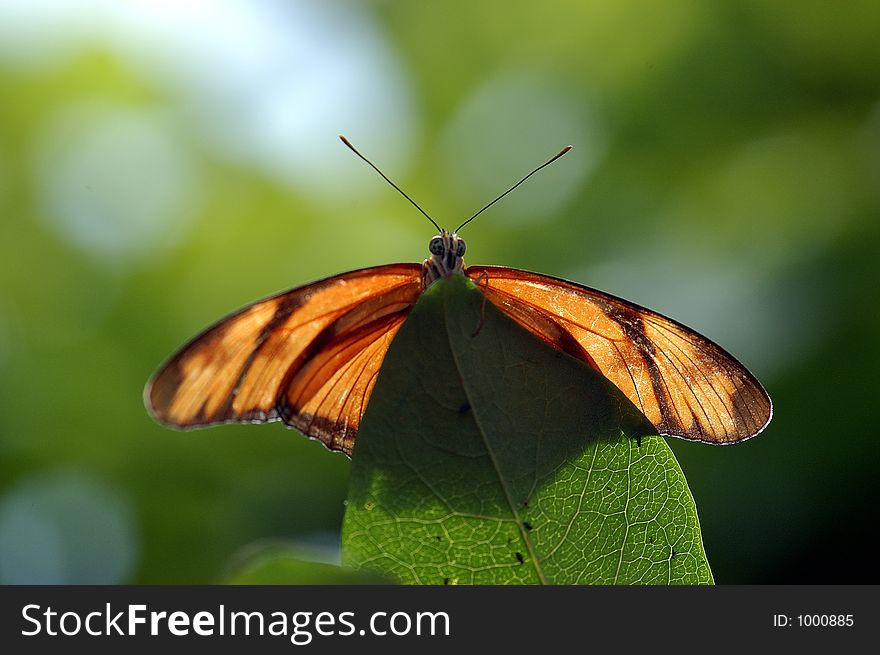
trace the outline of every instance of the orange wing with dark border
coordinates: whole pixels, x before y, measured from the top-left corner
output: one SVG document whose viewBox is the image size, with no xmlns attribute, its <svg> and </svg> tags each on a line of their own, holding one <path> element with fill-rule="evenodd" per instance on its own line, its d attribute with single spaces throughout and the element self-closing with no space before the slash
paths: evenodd
<svg viewBox="0 0 880 655">
<path fill-rule="evenodd" d="M 258 301 L 217 322 L 178 351 L 149 381 L 145 390 L 145 404 L 156 420 L 171 427 L 190 428 L 228 422 L 261 422 L 279 420 L 324 443 L 330 449 L 351 454 L 359 424 L 390 342 L 421 294 L 420 264 L 393 264 L 344 273 Z"/>
<path fill-rule="evenodd" d="M 769 396 L 752 374 L 732 356 L 707 338 L 667 317 L 606 293 L 557 278 L 504 267 L 470 266 L 465 272 L 483 291 L 489 300 L 530 331 L 550 344 L 589 364 L 614 383 L 645 415 L 661 434 L 716 444 L 729 444 L 747 439 L 759 433 L 772 417 L 772 405 Z"/>
</svg>

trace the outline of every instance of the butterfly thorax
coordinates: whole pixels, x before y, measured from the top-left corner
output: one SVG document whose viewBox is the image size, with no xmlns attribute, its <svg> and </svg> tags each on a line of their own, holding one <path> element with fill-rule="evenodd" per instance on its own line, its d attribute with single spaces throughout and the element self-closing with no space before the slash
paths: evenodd
<svg viewBox="0 0 880 655">
<path fill-rule="evenodd" d="M 421 274 L 422 286 L 423 290 L 438 279 L 455 274 L 464 274 L 464 263 L 463 258 L 466 248 L 465 241 L 455 233 L 451 233 L 446 230 L 441 230 L 440 234 L 432 238 L 429 245 L 430 257 L 424 260 Z"/>
</svg>

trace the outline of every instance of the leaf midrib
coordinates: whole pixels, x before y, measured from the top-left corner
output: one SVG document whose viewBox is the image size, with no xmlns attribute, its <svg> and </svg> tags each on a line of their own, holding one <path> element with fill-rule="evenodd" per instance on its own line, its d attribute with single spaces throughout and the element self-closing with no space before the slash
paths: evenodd
<svg viewBox="0 0 880 655">
<path fill-rule="evenodd" d="M 502 474 L 493 450 L 490 445 L 478 415 L 477 409 L 460 364 L 457 352 L 453 344 L 449 329 L 448 314 L 448 306 L 446 294 L 443 296 L 443 307 L 444 327 L 457 374 L 460 380 L 467 399 L 476 425 L 485 447 L 521 536 L 527 548 L 531 562 L 541 584 L 545 585 L 549 584 L 539 560 L 532 541 L 529 537 L 524 525 L 505 478 Z"/>
</svg>

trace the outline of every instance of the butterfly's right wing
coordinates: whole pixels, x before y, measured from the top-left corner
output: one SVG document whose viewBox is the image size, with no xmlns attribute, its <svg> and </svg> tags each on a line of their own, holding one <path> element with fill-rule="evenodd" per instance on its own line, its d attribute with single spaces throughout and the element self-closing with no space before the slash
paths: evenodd
<svg viewBox="0 0 880 655">
<path fill-rule="evenodd" d="M 280 420 L 323 442 L 330 449 L 351 454 L 357 430 L 389 344 L 421 293 L 420 264 L 393 264 L 341 274 L 258 301 L 217 322 L 178 351 L 149 381 L 145 390 L 145 402 L 152 415 L 162 423 L 179 429 L 229 422 L 258 422 Z"/>
<path fill-rule="evenodd" d="M 603 292 L 561 279 L 506 267 L 470 266 L 465 272 L 483 291 L 489 300 L 530 331 L 550 344 L 587 363 L 615 384 L 643 413 L 661 434 L 717 444 L 735 443 L 758 434 L 768 423 L 772 415 L 772 402 L 763 387 L 741 363 L 715 343 L 691 329 L 656 312 Z"/>
</svg>

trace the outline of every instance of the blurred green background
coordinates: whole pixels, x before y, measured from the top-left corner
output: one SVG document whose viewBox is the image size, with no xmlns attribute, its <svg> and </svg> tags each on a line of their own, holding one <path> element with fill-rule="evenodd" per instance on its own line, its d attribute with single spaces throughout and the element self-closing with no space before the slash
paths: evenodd
<svg viewBox="0 0 880 655">
<path fill-rule="evenodd" d="M 425 258 L 432 226 L 335 139 L 342 132 L 449 228 L 568 142 L 575 150 L 467 227 L 468 262 L 519 267 L 580 281 L 667 313 L 718 341 L 756 372 L 775 401 L 775 419 L 759 438 L 725 449 L 670 440 L 696 496 L 709 560 L 719 583 L 876 582 L 876 427 L 880 270 L 880 2 L 671 1 L 667 2 L 363 2 L 291 1 L 155 3 L 100 0 L 0 0 L 0 582 L 192 583 L 220 581 L 238 556 L 262 540 L 287 540 L 325 561 L 336 558 L 349 461 L 277 424 L 176 433 L 154 424 L 143 409 L 142 386 L 161 361 L 198 330 L 242 304 L 287 287 L 358 267 Z"/>
</svg>

